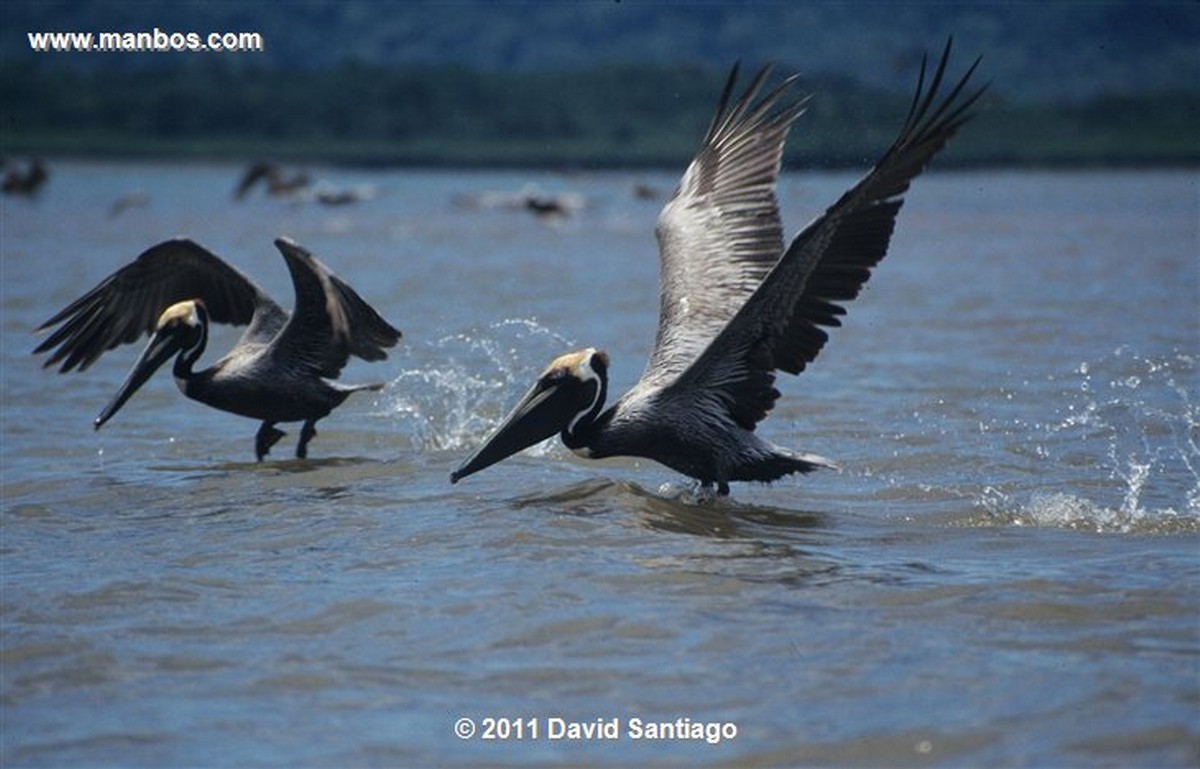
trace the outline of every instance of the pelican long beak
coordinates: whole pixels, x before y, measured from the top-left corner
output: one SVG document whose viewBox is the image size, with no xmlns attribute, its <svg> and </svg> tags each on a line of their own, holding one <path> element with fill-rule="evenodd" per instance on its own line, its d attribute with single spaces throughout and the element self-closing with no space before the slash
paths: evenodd
<svg viewBox="0 0 1200 769">
<path fill-rule="evenodd" d="M 117 393 L 101 412 L 94 421 L 94 429 L 99 430 L 125 403 L 161 366 L 182 349 L 179 337 L 168 330 L 160 330 L 151 339 L 144 351 L 127 376 Z"/>
<path fill-rule="evenodd" d="M 562 431 L 579 410 L 577 399 L 573 397 L 570 389 L 558 384 L 548 384 L 543 380 L 534 385 L 484 444 L 457 469 L 450 475 L 452 483 L 486 468 L 520 451 Z"/>
</svg>

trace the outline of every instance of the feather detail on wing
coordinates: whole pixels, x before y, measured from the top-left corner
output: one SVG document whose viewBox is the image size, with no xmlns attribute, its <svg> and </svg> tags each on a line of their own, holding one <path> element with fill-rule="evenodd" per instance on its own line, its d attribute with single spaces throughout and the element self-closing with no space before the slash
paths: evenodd
<svg viewBox="0 0 1200 769">
<path fill-rule="evenodd" d="M 352 354 L 369 361 L 383 360 L 387 354 L 385 349 L 395 346 L 402 333 L 389 324 L 348 285 L 333 274 L 310 252 L 289 239 L 280 238 L 274 241 L 287 263 L 296 290 L 296 302 L 291 318 L 272 345 L 276 353 L 294 365 L 298 364 L 308 366 L 322 377 L 336 378 Z"/>
<path fill-rule="evenodd" d="M 912 181 L 970 117 L 968 111 L 987 87 L 965 94 L 964 90 L 978 63 L 978 59 L 944 96 L 940 95 L 952 46 L 948 42 L 927 90 L 924 61 L 909 114 L 896 140 L 872 170 L 856 185 L 802 231 L 736 315 L 687 370 L 668 388 L 677 395 L 700 391 L 716 395 L 735 421 L 750 430 L 768 413 L 780 393 L 773 386 L 775 369 L 798 374 L 817 356 L 829 336 L 823 327 L 838 326 L 845 310 L 841 303 L 854 299 L 870 276 L 872 268 L 885 256 L 903 195 Z"/>
<path fill-rule="evenodd" d="M 760 70 L 738 100 L 731 105 L 739 67 L 733 67 L 714 118 L 700 149 L 684 174 L 675 195 L 660 212 L 656 232 L 659 246 L 661 281 L 659 324 L 654 350 L 642 380 L 648 383 L 670 381 L 688 366 L 730 320 L 776 262 L 783 250 L 782 230 L 775 193 L 783 146 L 790 128 L 805 108 L 803 99 L 780 105 L 796 78 L 789 78 L 755 102 L 771 71 L 769 66 Z"/>
<path fill-rule="evenodd" d="M 150 247 L 134 261 L 107 277 L 92 289 L 41 325 L 37 331 L 45 331 L 57 326 L 35 350 L 35 354 L 53 351 L 43 366 L 50 367 L 61 361 L 60 371 L 85 370 L 106 351 L 153 333 L 158 317 L 168 307 L 183 300 L 196 299 L 203 301 L 212 322 L 243 326 L 255 321 L 252 327 L 270 321 L 279 326 L 287 315 L 245 275 L 200 245 L 188 239 L 178 238 Z"/>
</svg>

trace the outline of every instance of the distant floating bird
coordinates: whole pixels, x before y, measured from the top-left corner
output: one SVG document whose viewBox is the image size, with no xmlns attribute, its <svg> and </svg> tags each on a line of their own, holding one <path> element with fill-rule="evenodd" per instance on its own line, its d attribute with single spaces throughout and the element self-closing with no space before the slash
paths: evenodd
<svg viewBox="0 0 1200 769">
<path fill-rule="evenodd" d="M 657 188 L 648 183 L 642 182 L 638 182 L 633 185 L 632 189 L 632 193 L 635 198 L 641 200 L 655 200 L 659 198 L 660 194 Z"/>
<path fill-rule="evenodd" d="M 2 188 L 5 194 L 18 195 L 33 197 L 39 192 L 49 178 L 49 173 L 46 164 L 40 159 L 33 159 L 26 169 L 12 168 L 5 172 Z"/>
<path fill-rule="evenodd" d="M 305 197 L 309 197 L 322 205 L 334 207 L 358 203 L 378 197 L 378 189 L 373 185 L 367 184 L 348 187 L 339 187 L 323 182 L 314 186 Z"/>
<path fill-rule="evenodd" d="M 548 195 L 537 193 L 531 193 L 524 198 L 523 202 L 524 208 L 539 217 L 564 217 L 572 214 L 583 207 L 582 197 L 575 195 L 565 194 L 555 195 Z"/>
<path fill-rule="evenodd" d="M 131 208 L 137 208 L 149 206 L 150 199 L 148 194 L 143 192 L 130 192 L 122 195 L 115 200 L 109 211 L 109 218 L 113 219 L 119 216 Z"/>
<path fill-rule="evenodd" d="M 172 239 L 152 247 L 40 326 L 38 332 L 58 326 L 34 351 L 35 355 L 53 350 L 44 367 L 63 362 L 59 371 L 85 370 L 106 351 L 150 334 L 151 340 L 112 400 L 94 421 L 96 430 L 109 420 L 158 368 L 175 356 L 173 374 L 181 392 L 190 398 L 222 410 L 262 421 L 254 446 L 259 461 L 285 433 L 275 428 L 275 423 L 303 421 L 296 457 L 306 458 L 308 442 L 316 435 L 315 424 L 356 391 L 381 389 L 382 383 L 343 385 L 335 381 L 351 354 L 367 361 L 383 360 L 402 334 L 381 317 L 352 288 L 329 271 L 316 257 L 288 238 L 274 241 L 286 262 L 296 291 L 295 308 L 290 315 L 241 272 L 190 239 Z M 192 369 L 206 348 L 210 322 L 249 326 L 233 348 L 211 367 L 198 372 Z"/>
<path fill-rule="evenodd" d="M 364 197 L 352 190 L 322 190 L 317 193 L 315 197 L 318 202 L 324 205 L 333 206 L 338 206 L 350 204 L 361 201 Z"/>
<path fill-rule="evenodd" d="M 587 201 L 583 195 L 573 192 L 561 192 L 554 194 L 543 192 L 535 184 L 528 184 L 516 192 L 491 191 L 473 195 L 459 196 L 455 201 L 461 206 L 467 208 L 497 209 L 501 208 L 527 211 L 540 218 L 558 218 L 570 216 L 586 207 Z"/>
<path fill-rule="evenodd" d="M 286 196 L 294 194 L 308 187 L 312 183 L 309 175 L 301 170 L 288 175 L 278 165 L 268 161 L 259 160 L 253 163 L 245 169 L 234 192 L 235 200 L 242 200 L 259 182 L 265 182 L 267 193 L 273 196 Z"/>
<path fill-rule="evenodd" d="M 944 97 L 940 95 L 952 46 L 948 42 L 927 90 L 924 59 L 910 111 L 895 141 L 869 173 L 785 247 L 775 191 L 784 143 L 791 126 L 804 110 L 805 99 L 779 106 L 795 79 L 791 77 L 755 103 L 771 68 L 764 68 L 730 109 L 738 68 L 733 68 L 702 146 L 683 176 L 679 187 L 660 213 L 657 226 L 661 274 L 660 313 L 656 340 L 647 368 L 632 389 L 605 411 L 610 358 L 602 351 L 590 347 L 555 359 L 487 441 L 450 476 L 454 483 L 558 432 L 565 445 L 584 457 L 638 456 L 652 459 L 727 495 L 732 481 L 769 482 L 789 474 L 833 466 L 826 458 L 777 447 L 753 433 L 780 395 L 774 385 L 776 369 L 797 375 L 816 357 L 829 337 L 822 326 L 839 326 L 844 302 L 854 299 L 886 252 L 905 190 L 969 117 L 968 110 L 985 89 L 963 93 L 978 59 Z"/>
</svg>

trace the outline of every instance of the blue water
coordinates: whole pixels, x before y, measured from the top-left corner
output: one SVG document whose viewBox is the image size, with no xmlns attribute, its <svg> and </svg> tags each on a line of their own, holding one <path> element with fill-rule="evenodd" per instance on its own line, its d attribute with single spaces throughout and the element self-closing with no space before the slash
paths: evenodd
<svg viewBox="0 0 1200 769">
<path fill-rule="evenodd" d="M 4 199 L 0 211 L 0 382 L 3 386 L 0 480 L 0 762 L 5 766 L 469 765 L 473 764 L 1195 766 L 1200 756 L 1200 175 L 1190 171 L 932 173 L 913 185 L 888 256 L 810 371 L 780 380 L 784 395 L 760 430 L 778 444 L 831 457 L 844 469 L 765 486 L 738 484 L 730 500 L 697 501 L 686 478 L 642 460 L 585 461 L 551 441 L 451 487 L 447 478 L 555 355 L 589 344 L 609 351 L 615 393 L 636 381 L 653 338 L 658 293 L 653 224 L 662 201 L 635 198 L 635 182 L 670 193 L 676 174 L 310 170 L 333 184 L 370 187 L 370 199 L 340 208 L 260 197 L 231 201 L 239 167 L 57 163 L 39 200 Z M 292 288 L 271 239 L 285 234 L 308 246 L 406 334 L 387 362 L 349 366 L 346 381 L 387 381 L 385 391 L 356 395 L 320 424 L 307 461 L 292 460 L 296 426 L 263 465 L 253 462 L 254 423 L 184 400 L 164 371 L 98 433 L 90 425 L 139 351 L 115 349 L 85 374 L 56 375 L 31 356 L 36 325 L 152 243 L 181 233 L 208 244 L 288 305 Z M 788 174 L 780 187 L 786 229 L 795 231 L 855 180 L 849 174 Z M 582 196 L 583 208 L 558 221 L 480 202 L 530 186 Z M 632 722 L 716 724 L 719 739 L 634 739 Z M 617 719 L 616 739 L 570 739 L 551 730 Z M 114 200 L 142 192 L 145 203 L 111 216 Z M 209 361 L 237 336 L 214 333 Z"/>
</svg>

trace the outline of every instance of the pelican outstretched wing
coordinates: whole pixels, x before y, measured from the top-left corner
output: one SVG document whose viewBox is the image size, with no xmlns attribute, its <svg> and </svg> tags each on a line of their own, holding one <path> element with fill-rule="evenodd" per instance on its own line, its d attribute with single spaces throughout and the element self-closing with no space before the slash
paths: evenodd
<svg viewBox="0 0 1200 769">
<path fill-rule="evenodd" d="M 769 412 L 779 394 L 773 386 L 775 369 L 798 374 L 816 357 L 829 337 L 823 327 L 838 326 L 845 310 L 841 303 L 854 299 L 871 275 L 871 269 L 885 256 L 897 216 L 910 183 L 971 116 L 968 111 L 987 87 L 970 92 L 965 91 L 978 59 L 943 97 L 941 93 L 952 45 L 949 40 L 927 89 L 924 60 L 910 111 L 896 140 L 868 174 L 793 240 L 785 253 L 729 323 L 695 361 L 669 388 L 674 396 L 702 392 L 716 397 L 740 425 L 750 430 Z"/>
<path fill-rule="evenodd" d="M 279 238 L 274 242 L 287 263 L 296 290 L 296 303 L 291 317 L 272 344 L 273 352 L 295 365 L 310 365 L 320 376 L 336 378 L 352 354 L 369 362 L 386 358 L 386 349 L 395 345 L 401 337 L 401 332 L 388 323 L 347 284 L 336 276 L 305 248 L 287 238 Z"/>
<path fill-rule="evenodd" d="M 256 327 L 273 326 L 278 329 L 287 314 L 244 274 L 190 239 L 178 238 L 152 246 L 131 263 L 113 273 L 36 329 L 41 332 L 57 326 L 35 350 L 35 354 L 53 351 L 43 366 L 50 367 L 61 362 L 60 372 L 86 369 L 105 352 L 120 345 L 133 342 L 153 332 L 160 314 L 173 303 L 198 298 L 204 303 L 211 321 L 235 325 L 254 323 L 248 334 Z"/>
<path fill-rule="evenodd" d="M 717 110 L 700 149 L 682 177 L 679 187 L 660 213 L 656 229 L 660 260 L 660 313 L 655 346 L 641 383 L 647 385 L 668 383 L 689 366 L 727 324 L 779 258 L 783 250 L 782 229 L 775 192 L 783 148 L 789 129 L 805 108 L 803 99 L 782 104 L 796 78 L 791 77 L 755 102 L 772 69 L 763 67 L 735 103 L 730 105 L 739 70 L 736 64 L 729 76 Z"/>
<path fill-rule="evenodd" d="M 248 166 L 243 173 L 234 192 L 234 199 L 239 200 L 244 198 L 253 186 L 263 179 L 268 179 L 278 175 L 279 171 L 277 167 L 266 161 L 259 160 Z"/>
</svg>

